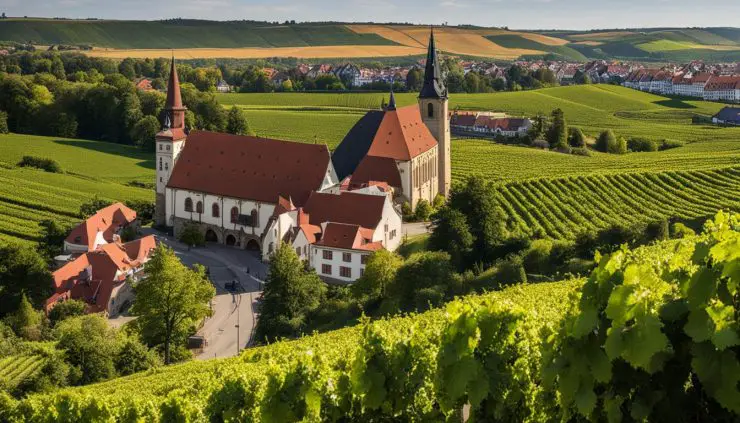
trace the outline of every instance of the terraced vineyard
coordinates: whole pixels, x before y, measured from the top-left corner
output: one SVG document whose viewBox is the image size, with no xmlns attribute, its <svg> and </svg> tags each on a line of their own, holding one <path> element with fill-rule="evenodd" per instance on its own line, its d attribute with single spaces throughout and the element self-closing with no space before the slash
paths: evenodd
<svg viewBox="0 0 740 423">
<path fill-rule="evenodd" d="M 24 242 L 36 241 L 40 233 L 39 221 L 50 219 L 69 225 L 79 222 L 78 214 L 80 205 L 96 196 L 104 199 L 121 201 L 138 199 L 151 201 L 153 194 L 149 190 L 124 185 L 132 181 L 152 181 L 153 171 L 150 167 L 153 160 L 132 148 L 109 143 L 80 140 L 62 140 L 51 138 L 11 134 L 0 136 L 0 238 Z M 58 174 L 27 168 L 18 168 L 13 165 L 25 154 L 54 158 L 60 165 L 65 173 Z"/>
<path fill-rule="evenodd" d="M 559 239 L 572 239 L 581 232 L 603 229 L 613 225 L 628 224 L 672 217 L 692 218 L 711 215 L 719 208 L 740 210 L 740 167 L 716 170 L 694 171 L 673 171 L 649 173 L 620 173 L 609 175 L 580 176 L 561 178 L 543 178 L 524 181 L 502 183 L 497 186 L 498 200 L 513 223 L 513 227 L 527 234 L 544 235 Z"/>
<path fill-rule="evenodd" d="M 17 355 L 0 358 L 0 387 L 14 388 L 28 378 L 32 377 L 41 371 L 46 361 L 46 359 L 38 355 Z"/>
</svg>

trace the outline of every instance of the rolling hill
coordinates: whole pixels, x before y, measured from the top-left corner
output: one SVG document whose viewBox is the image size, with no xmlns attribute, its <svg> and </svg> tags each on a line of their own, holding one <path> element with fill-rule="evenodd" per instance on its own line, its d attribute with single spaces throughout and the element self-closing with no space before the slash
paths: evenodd
<svg viewBox="0 0 740 423">
<path fill-rule="evenodd" d="M 22 42 L 43 46 L 60 44 L 90 46 L 95 48 L 86 54 L 115 58 L 168 56 L 174 48 L 179 58 L 250 58 L 273 57 L 331 58 L 416 56 L 424 54 L 429 30 L 427 26 L 392 24 L 359 24 L 325 23 L 276 24 L 264 22 L 244 21 L 224 22 L 176 19 L 163 21 L 67 20 L 31 18 L 14 18 L 0 21 L 0 41 Z M 740 56 L 740 28 L 676 29 L 650 29 L 578 32 L 574 31 L 512 31 L 494 28 L 436 27 L 438 49 L 451 54 L 509 60 L 525 57 L 553 57 L 582 61 L 595 58 L 616 58 L 650 60 L 737 60 Z"/>
</svg>

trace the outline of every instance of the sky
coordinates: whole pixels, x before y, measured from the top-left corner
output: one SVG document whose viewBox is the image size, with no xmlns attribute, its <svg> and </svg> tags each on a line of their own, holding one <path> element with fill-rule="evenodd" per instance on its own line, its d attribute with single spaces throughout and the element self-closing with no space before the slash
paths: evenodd
<svg viewBox="0 0 740 423">
<path fill-rule="evenodd" d="M 293 19 L 297 21 L 390 22 L 406 22 L 418 24 L 467 24 L 496 27 L 506 26 L 512 29 L 576 29 L 674 27 L 740 26 L 740 0 L 712 0 L 709 8 L 709 0 L 421 0 L 331 0 L 317 1 L 295 0 L 0 0 L 0 11 L 10 16 L 31 16 L 76 18 L 137 19 L 193 18 L 217 20 L 257 20 L 280 21 Z"/>
</svg>

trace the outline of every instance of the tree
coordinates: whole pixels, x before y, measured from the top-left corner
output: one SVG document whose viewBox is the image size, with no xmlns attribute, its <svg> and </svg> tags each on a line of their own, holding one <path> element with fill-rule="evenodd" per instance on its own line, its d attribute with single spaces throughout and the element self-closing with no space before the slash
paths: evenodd
<svg viewBox="0 0 740 423">
<path fill-rule="evenodd" d="M 482 92 L 481 85 L 481 80 L 478 74 L 474 72 L 468 72 L 464 78 L 464 88 L 467 93 L 475 93 Z"/>
<path fill-rule="evenodd" d="M 179 241 L 185 244 L 189 247 L 194 247 L 201 246 L 205 245 L 205 237 L 197 225 L 193 223 L 186 223 L 183 227 L 181 232 L 179 236 Z"/>
<path fill-rule="evenodd" d="M 21 302 L 24 294 L 30 302 L 38 307 L 51 295 L 52 277 L 42 256 L 31 246 L 12 243 L 4 244 L 0 243 L 0 318 L 15 311 Z"/>
<path fill-rule="evenodd" d="M 253 136 L 256 134 L 251 129 L 248 123 L 247 119 L 246 114 L 242 109 L 237 106 L 232 106 L 228 114 L 226 130 L 228 133 L 238 135 L 246 135 Z"/>
<path fill-rule="evenodd" d="M 469 177 L 465 184 L 453 187 L 448 204 L 450 208 L 457 210 L 465 216 L 474 242 L 470 257 L 471 263 L 490 263 L 495 257 L 495 249 L 509 236 L 506 226 L 506 215 L 496 200 L 496 194 L 492 185 L 479 176 Z"/>
<path fill-rule="evenodd" d="M 118 67 L 118 72 L 127 78 L 127 79 L 132 80 L 136 77 L 135 64 L 134 60 L 130 58 L 126 58 L 121 61 Z"/>
<path fill-rule="evenodd" d="M 84 203 L 80 206 L 80 218 L 86 219 L 98 212 L 100 210 L 113 204 L 112 202 L 100 198 L 96 195 L 91 201 Z"/>
<path fill-rule="evenodd" d="M 406 80 L 406 89 L 409 91 L 418 91 L 421 89 L 423 81 L 423 76 L 420 70 L 416 66 L 408 72 Z"/>
<path fill-rule="evenodd" d="M 62 80 L 66 79 L 66 75 L 64 65 L 61 59 L 57 54 L 52 59 L 51 72 L 57 79 Z"/>
<path fill-rule="evenodd" d="M 307 270 L 293 249 L 282 243 L 271 257 L 268 275 L 263 293 L 263 299 L 259 307 L 260 315 L 256 329 L 256 339 L 260 341 L 271 341 L 283 336 L 293 336 L 298 335 L 304 326 L 306 316 L 320 305 L 326 293 L 326 284 L 311 270 Z"/>
<path fill-rule="evenodd" d="M 124 376 L 143 371 L 161 365 L 161 360 L 154 351 L 150 350 L 135 337 L 131 336 L 123 340 L 114 358 L 114 364 L 116 369 L 120 376 Z"/>
<path fill-rule="evenodd" d="M 149 345 L 164 345 L 164 362 L 168 365 L 171 361 L 171 349 L 173 345 L 184 343 L 192 327 L 199 321 L 210 314 L 209 302 L 215 294 L 215 289 L 206 276 L 204 266 L 196 265 L 192 270 L 182 264 L 172 249 L 160 244 L 143 268 L 147 277 L 134 286 L 136 298 L 130 312 L 137 317 L 136 326 L 142 339 Z"/>
<path fill-rule="evenodd" d="M 155 137 L 159 130 L 160 126 L 159 122 L 155 116 L 147 115 L 137 122 L 132 129 L 130 135 L 134 144 L 147 151 L 153 152 L 155 149 Z"/>
<path fill-rule="evenodd" d="M 41 337 L 40 325 L 42 321 L 41 313 L 33 308 L 31 304 L 28 300 L 25 294 L 22 294 L 20 302 L 15 311 L 8 320 L 11 326 L 17 335 L 27 340 L 38 341 Z"/>
<path fill-rule="evenodd" d="M 9 133 L 8 122 L 8 115 L 5 111 L 0 111 L 0 134 L 5 134 Z"/>
<path fill-rule="evenodd" d="M 38 246 L 38 250 L 47 261 L 48 262 L 52 262 L 54 258 L 62 253 L 63 249 L 63 244 L 72 227 L 60 225 L 56 220 L 47 220 L 40 221 L 39 225 L 42 229 L 41 239 Z"/>
<path fill-rule="evenodd" d="M 55 325 L 68 318 L 85 315 L 86 306 L 85 302 L 78 300 L 71 299 L 71 300 L 64 301 L 56 304 L 49 313 L 49 319 L 52 325 Z"/>
<path fill-rule="evenodd" d="M 452 209 L 448 207 L 444 207 L 435 214 L 432 224 L 434 228 L 429 238 L 428 245 L 429 249 L 447 252 L 456 268 L 461 271 L 465 269 L 474 241 L 473 235 L 471 233 L 465 215 L 458 210 Z"/>
<path fill-rule="evenodd" d="M 388 286 L 393 283 L 397 272 L 403 261 L 399 255 L 393 252 L 383 249 L 381 249 L 370 255 L 365 266 L 365 270 L 362 276 L 351 286 L 352 294 L 355 298 L 362 300 L 374 300 L 386 298 Z"/>
<path fill-rule="evenodd" d="M 612 130 L 608 130 L 601 132 L 595 143 L 595 149 L 602 152 L 608 152 L 609 146 L 616 143 L 616 138 Z"/>
<path fill-rule="evenodd" d="M 400 307 L 405 310 L 422 310 L 440 303 L 453 285 L 455 280 L 453 269 L 450 262 L 450 256 L 444 252 L 427 252 L 413 253 L 397 271 L 394 281 L 388 289 L 390 296 L 397 300 Z"/>
<path fill-rule="evenodd" d="M 547 140 L 551 148 L 561 150 L 568 148 L 568 130 L 563 111 L 559 108 L 552 111 L 552 123 L 548 131 Z"/>
<path fill-rule="evenodd" d="M 569 130 L 569 143 L 571 147 L 582 148 L 586 147 L 586 142 L 585 137 L 583 133 L 580 128 L 575 128 L 571 127 Z"/>
<path fill-rule="evenodd" d="M 101 381 L 115 377 L 116 372 L 113 358 L 118 348 L 117 332 L 110 327 L 106 319 L 98 314 L 91 314 L 67 319 L 59 323 L 55 328 L 56 336 L 58 340 L 57 349 L 64 351 L 66 361 L 71 364 L 70 380 L 73 385 L 82 385 Z"/>
</svg>

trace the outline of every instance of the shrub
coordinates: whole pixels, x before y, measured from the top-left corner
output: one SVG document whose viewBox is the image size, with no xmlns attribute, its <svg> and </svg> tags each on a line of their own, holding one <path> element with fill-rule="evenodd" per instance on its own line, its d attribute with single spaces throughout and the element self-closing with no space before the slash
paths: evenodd
<svg viewBox="0 0 740 423">
<path fill-rule="evenodd" d="M 546 140 L 540 139 L 536 139 L 538 140 L 535 140 L 531 143 L 532 147 L 543 149 L 547 149 L 549 148 L 549 144 Z"/>
<path fill-rule="evenodd" d="M 627 143 L 627 147 L 630 151 L 635 152 L 653 152 L 658 150 L 658 146 L 656 142 L 652 140 L 644 138 L 630 138 Z"/>
<path fill-rule="evenodd" d="M 627 153 L 627 140 L 623 137 L 619 137 L 616 141 L 615 143 L 609 145 L 608 152 L 612 154 L 623 154 Z"/>
<path fill-rule="evenodd" d="M 18 166 L 23 167 L 31 167 L 43 170 L 47 172 L 56 173 L 61 173 L 61 168 L 57 162 L 51 159 L 42 158 L 31 156 L 24 156 L 18 164 Z"/>
<path fill-rule="evenodd" d="M 587 156 L 587 157 L 591 156 L 591 153 L 589 149 L 584 147 L 580 147 L 578 148 L 572 148 L 571 150 L 571 154 L 579 156 Z"/>
<path fill-rule="evenodd" d="M 552 241 L 547 239 L 533 240 L 528 250 L 524 253 L 523 262 L 524 267 L 528 273 L 540 274 L 544 274 L 548 272 L 550 263 L 550 257 L 553 245 Z"/>
<path fill-rule="evenodd" d="M 577 148 L 581 148 L 586 147 L 586 140 L 584 135 L 580 128 L 569 128 L 569 136 L 568 141 L 570 146 Z"/>
<path fill-rule="evenodd" d="M 661 220 L 657 220 L 650 222 L 646 226 L 644 236 L 645 242 L 651 242 L 657 240 L 665 240 L 669 238 L 669 224 L 667 220 L 663 219 Z"/>
<path fill-rule="evenodd" d="M 695 235 L 695 232 L 690 228 L 681 222 L 677 222 L 672 225 L 671 230 L 671 234 L 672 238 L 685 238 L 690 237 Z"/>
<path fill-rule="evenodd" d="M 433 210 L 430 204 L 427 200 L 421 199 L 417 204 L 415 212 L 415 216 L 416 220 L 421 221 L 428 221 L 433 211 Z"/>
<path fill-rule="evenodd" d="M 86 305 L 83 301 L 77 300 L 69 300 L 58 303 L 49 313 L 49 320 L 54 325 L 70 317 L 81 316 L 85 314 Z"/>
<path fill-rule="evenodd" d="M 683 146 L 683 143 L 679 141 L 670 139 L 664 139 L 660 144 L 659 148 L 657 148 L 661 151 L 662 151 Z"/>
<path fill-rule="evenodd" d="M 494 280 L 498 283 L 499 287 L 504 287 L 510 285 L 527 282 L 527 275 L 521 257 L 517 256 L 511 256 L 511 257 L 499 263 L 494 274 Z"/>
<path fill-rule="evenodd" d="M 402 205 L 401 209 L 403 217 L 403 219 L 407 221 L 409 220 L 413 220 L 413 211 L 409 202 L 404 202 Z"/>
<path fill-rule="evenodd" d="M 0 111 L 0 134 L 5 134 L 9 133 L 9 131 L 7 123 L 7 113 L 3 111 Z"/>
<path fill-rule="evenodd" d="M 597 151 L 604 152 L 608 152 L 608 146 L 613 143 L 616 142 L 616 138 L 612 130 L 607 130 L 602 132 L 601 132 L 596 141 L 594 147 Z"/>
<path fill-rule="evenodd" d="M 183 226 L 182 231 L 179 235 L 179 241 L 185 244 L 190 247 L 202 246 L 205 245 L 205 237 L 196 224 L 188 223 Z"/>
<path fill-rule="evenodd" d="M 434 199 L 433 202 L 432 207 L 436 210 L 440 209 L 445 204 L 447 200 L 444 195 L 440 194 L 437 194 Z"/>
</svg>

